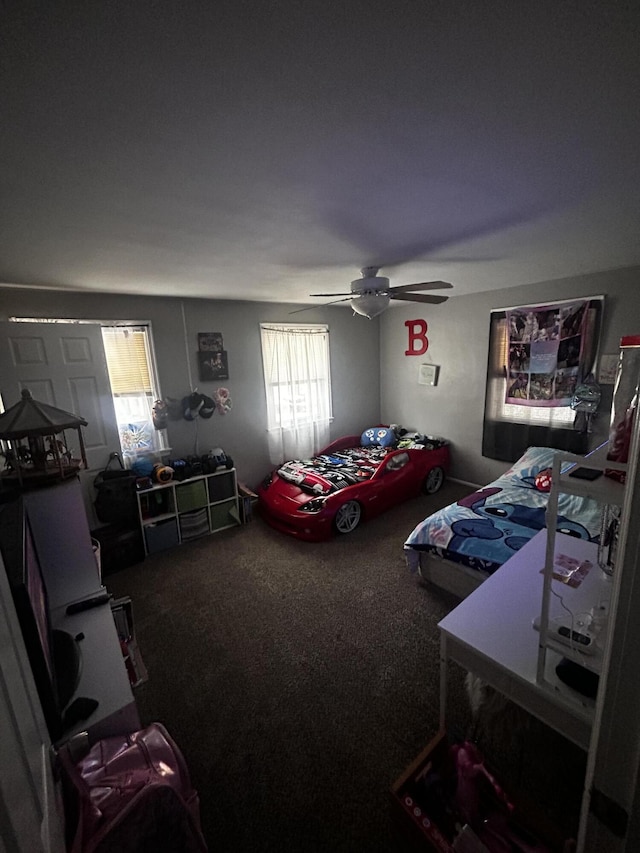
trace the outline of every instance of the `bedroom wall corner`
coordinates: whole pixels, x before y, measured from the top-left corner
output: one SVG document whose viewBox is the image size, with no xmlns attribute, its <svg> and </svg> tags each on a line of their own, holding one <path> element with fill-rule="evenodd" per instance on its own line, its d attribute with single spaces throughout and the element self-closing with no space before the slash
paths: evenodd
<svg viewBox="0 0 640 853">
<path fill-rule="evenodd" d="M 276 303 L 206 300 L 47 290 L 0 287 L 0 320 L 15 316 L 152 322 L 155 352 L 162 395 L 180 399 L 190 393 L 189 374 L 193 385 L 208 396 L 218 386 L 228 387 L 234 405 L 229 414 L 195 422 L 169 421 L 168 437 L 172 457 L 204 452 L 219 445 L 235 460 L 239 479 L 255 486 L 271 468 L 268 451 L 259 326 L 261 322 L 286 322 L 325 323 L 329 326 L 334 420 L 331 427 L 331 440 L 342 435 L 360 432 L 369 425 L 380 422 L 379 322 L 365 320 L 343 307 L 317 307 L 294 317 L 288 313 L 300 306 Z M 199 379 L 197 334 L 201 332 L 221 332 L 228 355 L 229 380 L 203 381 Z"/>
<path fill-rule="evenodd" d="M 620 336 L 640 333 L 640 266 L 461 296 L 453 296 L 445 303 L 433 307 L 419 304 L 392 308 L 380 317 L 381 420 L 397 422 L 408 428 L 446 437 L 452 444 L 452 477 L 471 483 L 485 483 L 493 480 L 506 470 L 507 464 L 483 457 L 481 451 L 489 330 L 490 310 L 520 305 L 605 294 L 605 304 L 599 354 L 618 353 Z M 408 333 L 405 321 L 420 318 L 426 320 L 429 346 L 423 356 L 406 356 Z M 423 362 L 441 367 L 437 386 L 418 385 L 418 369 Z M 596 421 L 597 436 L 607 436 L 611 392 L 606 389 Z"/>
</svg>

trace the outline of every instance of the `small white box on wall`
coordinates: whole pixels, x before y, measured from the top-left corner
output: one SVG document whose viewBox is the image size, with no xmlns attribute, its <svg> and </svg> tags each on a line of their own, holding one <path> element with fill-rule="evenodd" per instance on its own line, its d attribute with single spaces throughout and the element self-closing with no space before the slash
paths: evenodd
<svg viewBox="0 0 640 853">
<path fill-rule="evenodd" d="M 619 359 L 619 355 L 617 354 L 606 354 L 600 356 L 598 370 L 598 384 L 615 384 Z"/>
<path fill-rule="evenodd" d="M 419 384 L 433 386 L 438 384 L 439 366 L 430 364 L 422 364 L 419 366 L 418 381 Z"/>
</svg>

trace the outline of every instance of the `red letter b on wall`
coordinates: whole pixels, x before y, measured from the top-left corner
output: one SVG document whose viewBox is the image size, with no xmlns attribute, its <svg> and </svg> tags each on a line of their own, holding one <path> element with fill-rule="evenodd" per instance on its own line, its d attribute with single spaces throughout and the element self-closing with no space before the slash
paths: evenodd
<svg viewBox="0 0 640 853">
<path fill-rule="evenodd" d="M 405 351 L 405 355 L 409 356 L 411 355 L 416 356 L 424 354 L 427 351 L 429 343 L 426 335 L 427 329 L 427 322 L 422 319 L 405 321 L 404 325 L 409 329 L 409 348 Z"/>
</svg>

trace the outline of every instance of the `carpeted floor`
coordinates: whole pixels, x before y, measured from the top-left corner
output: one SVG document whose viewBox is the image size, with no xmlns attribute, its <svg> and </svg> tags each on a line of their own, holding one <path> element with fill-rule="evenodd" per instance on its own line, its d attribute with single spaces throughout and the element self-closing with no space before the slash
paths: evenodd
<svg viewBox="0 0 640 853">
<path fill-rule="evenodd" d="M 138 642 L 150 679 L 135 691 L 143 724 L 156 720 L 164 723 L 183 751 L 200 797 L 203 830 L 211 851 L 235 853 L 270 851 L 400 851 L 406 849 L 391 819 L 388 791 L 394 780 L 438 730 L 439 642 L 437 623 L 457 602 L 449 595 L 426 586 L 406 568 L 401 544 L 416 523 L 429 513 L 469 492 L 468 488 L 447 482 L 438 495 L 411 500 L 346 536 L 323 543 L 302 543 L 274 531 L 259 520 L 147 558 L 143 563 L 109 575 L 105 581 L 111 593 L 132 597 Z M 461 676 L 452 680 L 452 719 L 461 731 L 470 727 L 470 714 Z"/>
</svg>

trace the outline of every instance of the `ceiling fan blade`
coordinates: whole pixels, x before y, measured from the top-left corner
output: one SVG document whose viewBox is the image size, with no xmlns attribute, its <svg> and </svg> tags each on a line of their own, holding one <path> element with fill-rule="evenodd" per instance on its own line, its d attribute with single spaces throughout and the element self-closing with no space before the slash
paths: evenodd
<svg viewBox="0 0 640 853">
<path fill-rule="evenodd" d="M 437 295 L 402 293 L 390 293 L 390 299 L 403 300 L 407 301 L 437 304 L 447 301 L 449 296 Z"/>
<path fill-rule="evenodd" d="M 388 289 L 391 294 L 406 291 L 428 289 L 428 290 L 445 289 L 453 288 L 453 285 L 449 283 L 441 281 L 433 281 L 429 282 L 423 282 L 391 287 Z"/>
<path fill-rule="evenodd" d="M 309 294 L 309 296 L 314 297 L 319 297 L 342 296 L 351 296 L 353 292 L 349 291 L 350 292 L 345 292 L 323 293 L 317 293 Z"/>
<path fill-rule="evenodd" d="M 295 314 L 299 313 L 316 308 L 325 307 L 325 306 L 343 302 L 348 301 L 352 296 L 352 294 L 349 294 L 349 298 L 343 299 L 339 299 L 317 305 L 308 306 L 288 312 L 288 314 Z M 335 293 L 331 295 L 336 295 Z"/>
</svg>

